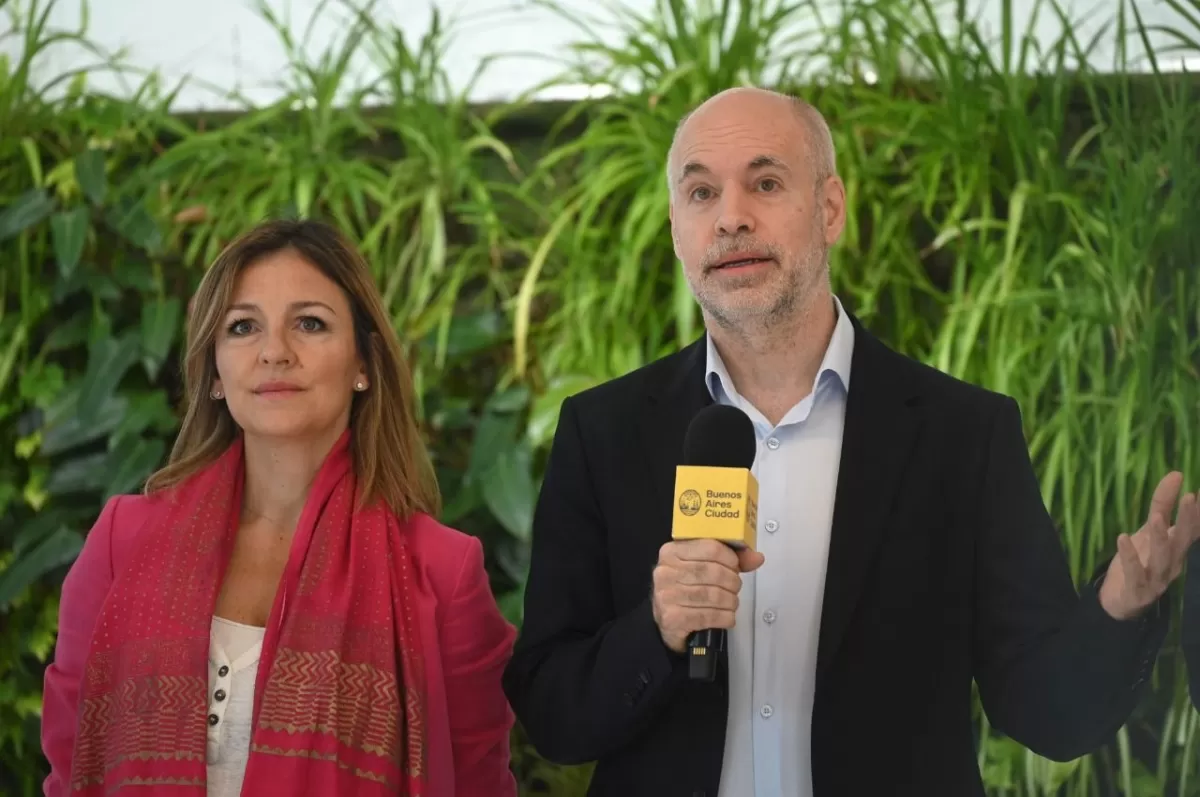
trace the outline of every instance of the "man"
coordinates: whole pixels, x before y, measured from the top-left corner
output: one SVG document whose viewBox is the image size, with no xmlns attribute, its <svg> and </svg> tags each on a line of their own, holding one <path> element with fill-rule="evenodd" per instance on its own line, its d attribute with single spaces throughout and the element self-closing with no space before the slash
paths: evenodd
<svg viewBox="0 0 1200 797">
<path fill-rule="evenodd" d="M 1050 759 L 1070 760 L 1103 745 L 1128 717 L 1164 636 L 1167 618 L 1160 601 L 1200 528 L 1195 495 L 1183 497 L 1175 527 L 1169 520 L 1183 481 L 1177 472 L 1160 482 L 1145 527 L 1119 541 L 1119 556 L 1077 596 L 1029 459 L 1016 403 L 894 354 L 865 330 L 831 293 L 827 254 L 845 225 L 846 202 L 827 126 L 812 107 L 772 92 L 737 88 L 710 99 L 682 122 L 668 161 L 674 248 L 703 312 L 708 335 L 682 351 L 564 401 L 536 513 L 523 631 L 505 679 L 510 701 L 537 749 L 552 762 L 597 762 L 589 794 L 628 797 L 826 797 L 983 795 L 973 738 L 972 679 L 994 726 Z M 759 551 L 739 553 L 711 540 L 670 541 L 674 474 L 688 423 L 712 402 L 731 404 L 747 412 L 758 431 Z M 690 631 L 730 628 L 727 664 L 713 683 L 689 680 L 683 650 Z"/>
</svg>

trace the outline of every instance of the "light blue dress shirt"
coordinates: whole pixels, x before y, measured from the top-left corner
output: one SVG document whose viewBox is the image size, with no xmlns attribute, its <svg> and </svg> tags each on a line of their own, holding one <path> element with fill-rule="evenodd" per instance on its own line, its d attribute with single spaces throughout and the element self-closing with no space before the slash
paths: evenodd
<svg viewBox="0 0 1200 797">
<path fill-rule="evenodd" d="M 753 470 L 759 486 L 757 543 L 766 560 L 758 571 L 744 575 L 735 625 L 728 633 L 729 673 L 729 714 L 719 797 L 811 797 L 811 726 L 819 627 L 855 330 L 836 296 L 837 322 L 810 394 L 794 406 L 775 427 L 738 393 L 712 341 L 708 337 L 706 382 L 715 402 L 739 407 L 753 420 L 758 444 Z"/>
</svg>

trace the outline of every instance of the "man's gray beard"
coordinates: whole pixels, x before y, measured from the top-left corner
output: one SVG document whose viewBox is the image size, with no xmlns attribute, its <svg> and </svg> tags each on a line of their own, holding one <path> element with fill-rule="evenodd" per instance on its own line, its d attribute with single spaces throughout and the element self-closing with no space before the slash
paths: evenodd
<svg viewBox="0 0 1200 797">
<path fill-rule="evenodd" d="M 765 308 L 735 308 L 731 311 L 707 300 L 704 291 L 694 292 L 703 310 L 716 323 L 724 329 L 743 332 L 753 329 L 768 330 L 773 327 L 785 325 L 794 320 L 797 308 L 821 281 L 828 278 L 828 249 L 815 243 L 802 265 L 787 272 L 790 277 L 783 290 L 772 304 Z"/>
</svg>

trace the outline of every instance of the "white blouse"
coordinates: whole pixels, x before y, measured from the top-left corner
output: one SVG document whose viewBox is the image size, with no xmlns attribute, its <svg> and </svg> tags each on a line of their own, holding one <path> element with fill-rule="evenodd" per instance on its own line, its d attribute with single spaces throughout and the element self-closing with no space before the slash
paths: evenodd
<svg viewBox="0 0 1200 797">
<path fill-rule="evenodd" d="M 211 628 L 209 664 L 209 705 L 207 741 L 207 797 L 239 797 L 249 754 L 255 683 L 265 629 L 241 624 L 214 616 Z"/>
</svg>

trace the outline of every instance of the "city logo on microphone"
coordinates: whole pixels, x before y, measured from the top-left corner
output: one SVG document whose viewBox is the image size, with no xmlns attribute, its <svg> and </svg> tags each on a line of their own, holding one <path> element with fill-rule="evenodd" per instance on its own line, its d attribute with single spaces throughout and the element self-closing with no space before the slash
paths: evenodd
<svg viewBox="0 0 1200 797">
<path fill-rule="evenodd" d="M 750 469 L 714 466 L 694 466 L 682 465 L 677 467 L 672 524 L 672 538 L 677 539 L 715 539 L 737 547 L 743 546 L 753 548 L 756 541 L 758 484 Z"/>
<path fill-rule="evenodd" d="M 700 511 L 702 504 L 702 499 L 700 493 L 693 489 L 688 489 L 681 494 L 679 500 L 679 510 L 686 516 L 694 516 Z"/>
</svg>

